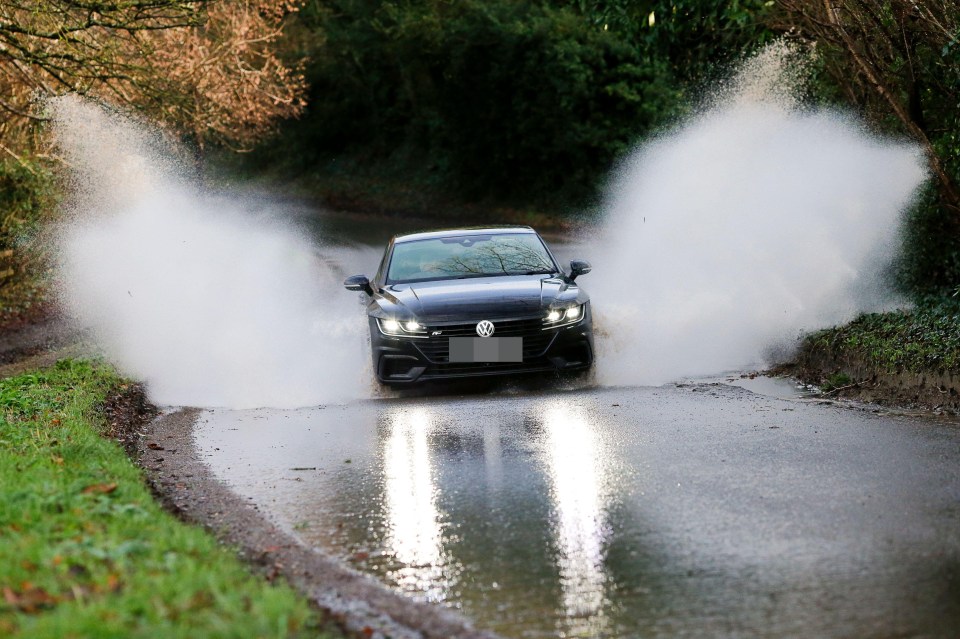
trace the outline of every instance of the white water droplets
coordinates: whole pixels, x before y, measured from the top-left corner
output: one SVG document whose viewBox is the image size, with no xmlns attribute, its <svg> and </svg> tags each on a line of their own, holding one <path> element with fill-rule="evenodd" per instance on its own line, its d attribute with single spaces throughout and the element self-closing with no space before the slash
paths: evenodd
<svg viewBox="0 0 960 639">
<path fill-rule="evenodd" d="M 59 277 L 64 304 L 81 325 L 89 327 L 108 358 L 127 374 L 145 381 L 152 400 L 162 404 L 233 407 L 295 407 L 348 399 L 366 389 L 367 366 L 362 337 L 366 327 L 354 298 L 341 289 L 338 278 L 308 239 L 288 229 L 280 220 L 251 215 L 240 201 L 209 197 L 187 178 L 177 161 L 162 151 L 164 145 L 156 133 L 126 117 L 71 95 L 50 102 L 58 145 L 72 168 L 72 197 L 67 206 L 67 221 L 60 230 Z"/>
<path fill-rule="evenodd" d="M 748 61 L 703 112 L 635 152 L 621 170 L 612 188 L 603 233 L 594 250 L 594 280 L 589 283 L 599 330 L 599 375 L 601 382 L 658 384 L 687 376 L 712 374 L 764 363 L 771 351 L 791 346 L 800 333 L 852 319 L 857 313 L 887 308 L 899 301 L 883 280 L 898 245 L 902 219 L 926 173 L 922 155 L 915 146 L 875 137 L 850 116 L 824 109 L 805 109 L 798 102 L 803 70 L 791 48 L 777 42 Z"/>
</svg>

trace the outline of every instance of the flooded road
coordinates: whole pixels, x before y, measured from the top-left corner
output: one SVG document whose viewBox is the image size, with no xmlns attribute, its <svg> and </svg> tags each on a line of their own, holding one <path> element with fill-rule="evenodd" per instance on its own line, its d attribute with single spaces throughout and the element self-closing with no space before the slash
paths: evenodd
<svg viewBox="0 0 960 639">
<path fill-rule="evenodd" d="M 196 428 L 197 445 L 217 476 L 308 547 L 318 548 L 406 595 L 460 610 L 480 627 L 509 637 L 840 636 L 957 636 L 960 625 L 960 426 L 825 404 L 799 397 L 790 383 L 762 378 L 657 387 L 596 388 L 583 379 L 541 384 L 497 383 L 436 388 L 410 396 L 370 393 L 374 398 L 299 410 L 205 411 Z M 344 275 L 372 272 L 388 235 L 403 229 L 333 216 L 312 217 L 304 215 L 326 241 L 321 252 Z M 590 256 L 579 247 L 550 238 L 560 261 Z"/>
<path fill-rule="evenodd" d="M 320 548 L 408 595 L 459 609 L 481 626 L 509 637 L 732 636 L 955 636 L 960 624 L 960 429 L 953 425 L 760 394 L 720 383 L 680 386 L 596 389 L 489 387 L 480 392 L 375 399 L 294 411 L 207 411 L 199 418 L 196 443 L 217 476 L 308 546 Z"/>
</svg>

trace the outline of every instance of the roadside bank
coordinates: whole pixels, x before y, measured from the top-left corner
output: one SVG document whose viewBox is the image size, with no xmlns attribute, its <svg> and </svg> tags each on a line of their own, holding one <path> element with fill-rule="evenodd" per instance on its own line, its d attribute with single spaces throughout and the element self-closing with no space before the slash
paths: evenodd
<svg viewBox="0 0 960 639">
<path fill-rule="evenodd" d="M 140 471 L 117 442 L 130 446 L 138 427 L 153 415 L 139 387 L 119 378 L 109 366 L 96 362 L 66 359 L 52 367 L 0 379 L 0 635 L 25 638 L 96 637 L 342 637 L 307 600 L 281 581 L 271 584 L 251 574 L 233 551 L 199 528 L 183 524 L 154 501 Z"/>
<path fill-rule="evenodd" d="M 795 376 L 802 381 L 818 386 L 825 395 L 849 398 L 885 405 L 924 409 L 936 413 L 960 413 L 960 302 L 952 297 L 922 300 L 913 309 L 863 315 L 848 324 L 816 332 L 805 338 L 791 363 L 777 367 L 774 372 Z"/>
</svg>

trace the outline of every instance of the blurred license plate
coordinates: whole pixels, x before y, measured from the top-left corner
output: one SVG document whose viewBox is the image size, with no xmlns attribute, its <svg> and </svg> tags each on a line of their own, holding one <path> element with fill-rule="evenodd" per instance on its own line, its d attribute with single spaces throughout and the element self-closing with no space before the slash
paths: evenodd
<svg viewBox="0 0 960 639">
<path fill-rule="evenodd" d="M 449 342 L 449 363 L 503 362 L 522 362 L 522 337 L 450 337 Z"/>
</svg>

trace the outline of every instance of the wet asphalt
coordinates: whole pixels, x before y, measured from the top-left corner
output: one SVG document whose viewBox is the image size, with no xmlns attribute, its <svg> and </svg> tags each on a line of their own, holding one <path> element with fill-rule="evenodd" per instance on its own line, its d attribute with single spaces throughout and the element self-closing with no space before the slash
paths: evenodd
<svg viewBox="0 0 960 639">
<path fill-rule="evenodd" d="M 196 445 L 214 474 L 307 547 L 319 548 L 411 597 L 460 610 L 480 627 L 511 637 L 674 637 L 678 636 L 825 637 L 960 636 L 960 425 L 931 419 L 887 414 L 873 408 L 820 402 L 796 396 L 788 382 L 753 384 L 754 391 L 722 383 L 695 383 L 654 388 L 584 388 L 575 380 L 529 386 L 510 384 L 431 389 L 412 396 L 396 396 L 299 410 L 203 411 L 195 428 Z"/>
</svg>

